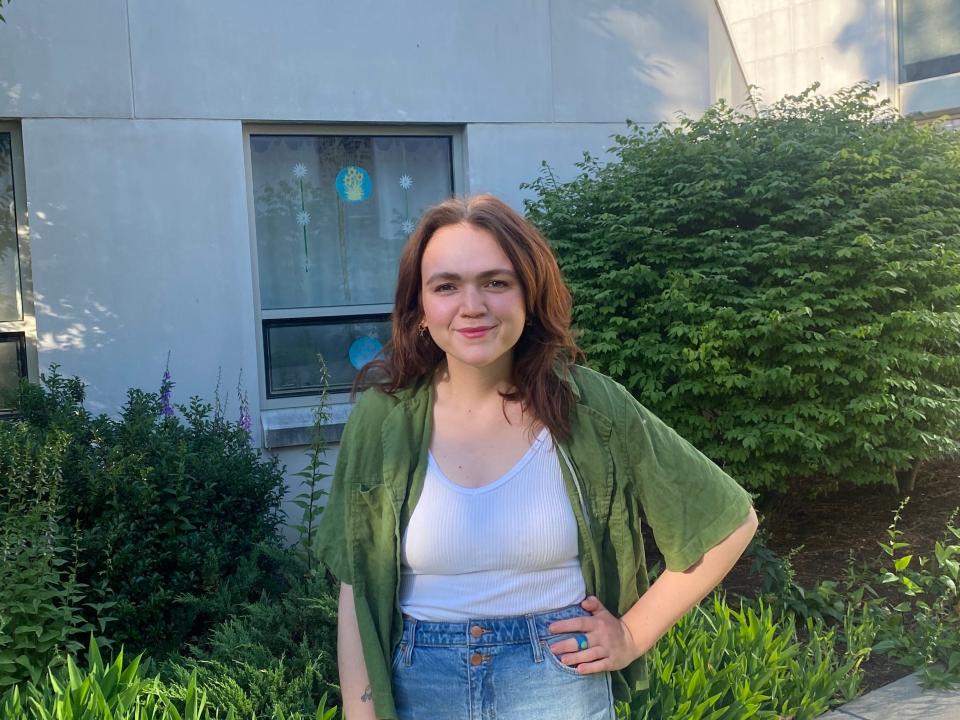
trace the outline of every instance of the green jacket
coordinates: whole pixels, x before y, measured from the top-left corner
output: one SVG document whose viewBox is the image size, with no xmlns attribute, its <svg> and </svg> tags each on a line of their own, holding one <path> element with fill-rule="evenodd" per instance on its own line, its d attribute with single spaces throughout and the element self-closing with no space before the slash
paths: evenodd
<svg viewBox="0 0 960 720">
<path fill-rule="evenodd" d="M 723 471 L 638 402 L 622 386 L 606 376 L 575 365 L 565 377 L 577 400 L 571 423 L 572 440 L 558 445 L 561 469 L 578 526 L 581 567 L 587 590 L 618 616 L 624 614 L 649 587 L 640 524 L 642 518 L 650 524 L 668 569 L 682 572 L 744 522 L 751 506 L 751 496 Z M 352 585 L 364 657 L 377 718 L 397 719 L 391 688 L 391 658 L 403 631 L 399 605 L 400 539 L 423 485 L 432 430 L 432 391 L 426 378 L 391 396 L 376 390 L 366 390 L 358 401 L 344 429 L 331 492 L 320 527 L 319 555 L 340 581 Z M 615 698 L 625 700 L 648 686 L 645 657 L 612 675 Z"/>
</svg>

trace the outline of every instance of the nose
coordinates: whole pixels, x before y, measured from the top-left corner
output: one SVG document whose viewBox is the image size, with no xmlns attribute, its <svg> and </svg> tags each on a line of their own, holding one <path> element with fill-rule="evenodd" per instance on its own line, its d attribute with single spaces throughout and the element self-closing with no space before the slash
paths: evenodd
<svg viewBox="0 0 960 720">
<path fill-rule="evenodd" d="M 486 310 L 484 299 L 482 294 L 478 288 L 468 285 L 465 290 L 462 297 L 461 314 L 467 316 L 475 316 L 485 314 Z"/>
</svg>

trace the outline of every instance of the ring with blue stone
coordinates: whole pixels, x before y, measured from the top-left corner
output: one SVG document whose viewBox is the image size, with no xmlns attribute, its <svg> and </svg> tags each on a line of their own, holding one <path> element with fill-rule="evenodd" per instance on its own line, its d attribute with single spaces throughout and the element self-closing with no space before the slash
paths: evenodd
<svg viewBox="0 0 960 720">
<path fill-rule="evenodd" d="M 574 636 L 577 641 L 579 650 L 586 650 L 589 646 L 588 637 L 584 634 L 578 634 Z"/>
</svg>

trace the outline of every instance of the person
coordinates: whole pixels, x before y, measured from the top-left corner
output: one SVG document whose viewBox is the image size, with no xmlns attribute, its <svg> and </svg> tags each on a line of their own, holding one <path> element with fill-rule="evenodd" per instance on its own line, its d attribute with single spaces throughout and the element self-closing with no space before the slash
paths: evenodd
<svg viewBox="0 0 960 720">
<path fill-rule="evenodd" d="M 322 518 L 318 548 L 323 561 L 339 581 L 338 662 L 346 720 L 427 718 L 574 719 L 614 718 L 614 703 L 648 686 L 645 656 L 670 627 L 719 583 L 745 549 L 758 524 L 749 493 L 609 377 L 585 368 L 571 331 L 572 300 L 551 250 L 539 232 L 510 206 L 490 195 L 448 199 L 427 211 L 405 246 L 400 259 L 391 337 L 381 358 L 363 367 L 354 388 L 366 386 L 344 428 L 330 496 Z M 651 586 L 645 569 L 640 520 L 648 522 L 667 566 Z"/>
</svg>

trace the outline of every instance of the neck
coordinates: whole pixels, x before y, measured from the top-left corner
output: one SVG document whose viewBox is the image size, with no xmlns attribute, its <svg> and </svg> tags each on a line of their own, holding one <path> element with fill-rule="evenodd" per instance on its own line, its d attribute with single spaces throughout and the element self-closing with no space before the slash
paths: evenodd
<svg viewBox="0 0 960 720">
<path fill-rule="evenodd" d="M 512 365 L 512 357 L 509 352 L 487 367 L 478 368 L 466 365 L 449 356 L 437 376 L 437 386 L 438 397 L 451 404 L 463 407 L 477 407 L 493 401 L 501 402 L 500 393 L 509 391 L 512 387 L 510 380 Z"/>
</svg>

